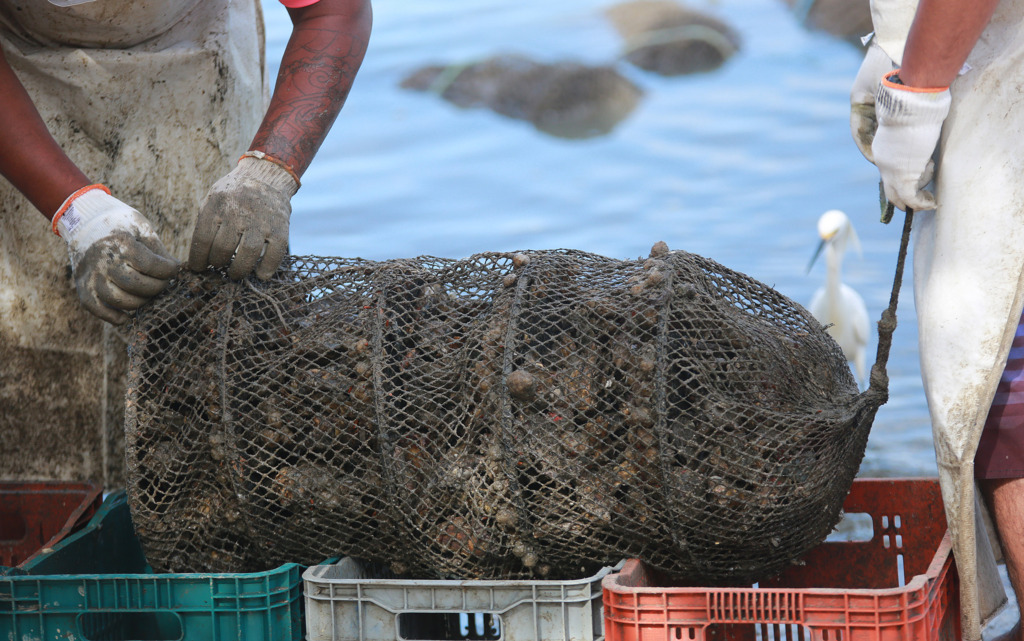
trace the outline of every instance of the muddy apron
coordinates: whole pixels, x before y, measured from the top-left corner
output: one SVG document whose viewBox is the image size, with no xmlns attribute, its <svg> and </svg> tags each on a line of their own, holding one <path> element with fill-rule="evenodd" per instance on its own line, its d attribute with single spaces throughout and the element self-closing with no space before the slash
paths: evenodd
<svg viewBox="0 0 1024 641">
<path fill-rule="evenodd" d="M 969 69 L 951 85 L 952 106 L 942 132 L 935 186 L 939 209 L 915 216 L 914 279 L 922 375 L 931 418 L 938 470 L 960 578 L 963 637 L 969 641 L 980 639 L 982 627 L 1007 599 L 994 562 L 998 547 L 974 482 L 974 460 L 980 436 L 1021 315 L 1024 256 L 1024 156 L 1019 145 L 1024 136 L 1024 108 L 1018 92 L 1024 73 L 1024 0 L 1004 0 L 968 58 Z M 916 3 L 899 0 L 873 0 L 873 17 L 879 44 L 898 64 Z"/>
<path fill-rule="evenodd" d="M 140 210 L 151 222 L 169 251 L 184 261 L 198 207 L 210 184 L 228 171 L 249 144 L 265 111 L 267 92 L 263 54 L 263 23 L 258 0 L 103 0 L 61 8 L 43 0 L 0 0 L 0 45 L 57 142 L 91 180 L 109 185 L 114 196 Z M 123 411 L 126 364 L 124 334 L 84 312 L 77 300 L 64 241 L 52 233 L 47 222 L 8 182 L 0 182 L 0 478 L 101 479 L 108 489 L 123 486 Z"/>
</svg>

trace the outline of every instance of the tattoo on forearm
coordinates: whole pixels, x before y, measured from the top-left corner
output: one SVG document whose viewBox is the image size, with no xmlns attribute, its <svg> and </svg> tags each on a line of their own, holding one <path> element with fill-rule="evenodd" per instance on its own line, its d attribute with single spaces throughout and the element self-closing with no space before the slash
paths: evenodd
<svg viewBox="0 0 1024 641">
<path fill-rule="evenodd" d="M 270 106 L 252 145 L 287 163 L 300 175 L 307 168 L 333 124 L 347 97 L 367 47 L 366 39 L 353 35 L 324 29 L 306 28 L 294 32 L 286 50 Z"/>
</svg>

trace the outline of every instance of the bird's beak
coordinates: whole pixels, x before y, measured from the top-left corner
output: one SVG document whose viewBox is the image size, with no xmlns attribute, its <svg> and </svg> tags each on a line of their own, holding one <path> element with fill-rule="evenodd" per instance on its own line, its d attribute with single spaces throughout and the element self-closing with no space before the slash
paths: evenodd
<svg viewBox="0 0 1024 641">
<path fill-rule="evenodd" d="M 819 243 L 808 265 L 807 269 L 807 273 L 809 273 L 813 265 L 818 257 L 821 253 L 827 241 L 824 237 Z"/>
</svg>

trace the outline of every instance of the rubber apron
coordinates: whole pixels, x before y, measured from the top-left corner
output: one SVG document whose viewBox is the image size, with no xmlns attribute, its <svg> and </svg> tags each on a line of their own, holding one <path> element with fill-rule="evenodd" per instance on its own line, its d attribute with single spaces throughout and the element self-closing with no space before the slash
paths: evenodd
<svg viewBox="0 0 1024 641">
<path fill-rule="evenodd" d="M 994 560 L 999 548 L 974 480 L 974 459 L 978 443 L 1024 304 L 1022 270 L 1024 258 L 1024 158 L 1019 145 L 1024 133 L 1024 114 L 1018 94 L 1024 66 L 1024 0 L 1003 0 L 966 62 L 969 68 L 951 84 L 952 106 L 941 135 L 935 185 L 938 210 L 914 215 L 914 285 L 923 383 L 929 407 L 940 482 L 960 579 L 963 639 L 980 640 L 982 628 L 1007 599 Z M 899 64 L 917 3 L 898 0 L 872 0 L 872 13 L 879 45 Z"/>
<path fill-rule="evenodd" d="M 229 170 L 248 147 L 264 113 L 267 100 L 262 14 L 257 0 L 181 0 L 174 2 L 103 0 L 62 8 L 42 0 L 0 0 L 0 45 L 59 145 L 92 181 L 109 185 L 114 196 L 140 210 L 155 227 L 167 249 L 184 261 L 199 205 L 210 185 Z M 127 367 L 123 334 L 82 310 L 75 292 L 64 240 L 53 234 L 48 223 L 8 182 L 0 180 L 0 419 L 0 478 L 102 479 L 108 489 L 123 486 L 123 425 L 124 377 Z"/>
</svg>

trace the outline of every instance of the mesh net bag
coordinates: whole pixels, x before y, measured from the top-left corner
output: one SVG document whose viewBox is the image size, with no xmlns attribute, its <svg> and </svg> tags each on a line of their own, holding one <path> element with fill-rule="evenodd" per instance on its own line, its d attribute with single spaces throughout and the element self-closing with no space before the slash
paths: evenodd
<svg viewBox="0 0 1024 641">
<path fill-rule="evenodd" d="M 132 330 L 126 425 L 128 488 L 134 523 L 151 565 L 159 571 L 218 572 L 262 571 L 285 562 L 314 564 L 340 554 L 385 564 L 400 575 L 428 578 L 577 578 L 629 556 L 680 579 L 714 585 L 753 582 L 774 574 L 825 538 L 840 518 L 841 505 L 860 463 L 875 412 L 886 396 L 873 388 L 860 395 L 841 350 L 806 310 L 769 287 L 713 261 L 657 244 L 647 259 L 618 260 L 571 250 L 485 253 L 461 260 L 427 258 L 381 261 L 290 256 L 273 280 L 232 282 L 219 273 L 183 274 L 139 315 Z"/>
</svg>

